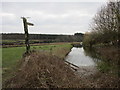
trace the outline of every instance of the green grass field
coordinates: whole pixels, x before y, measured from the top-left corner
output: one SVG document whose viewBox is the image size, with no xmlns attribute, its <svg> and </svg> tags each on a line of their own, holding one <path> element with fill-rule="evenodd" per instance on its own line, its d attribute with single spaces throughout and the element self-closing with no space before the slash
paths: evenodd
<svg viewBox="0 0 120 90">
<path fill-rule="evenodd" d="M 22 57 L 22 56 L 25 51 L 26 48 L 24 47 L 12 47 L 8 48 L 2 48 L 2 62 L 3 74 L 2 72 L 3 76 L 3 81 L 4 79 L 4 78 L 9 77 L 11 77 L 12 73 L 11 75 L 10 73 L 15 71 L 16 70 L 16 66 L 20 59 L 21 61 Z M 56 45 L 57 44 L 53 45 L 49 45 L 37 46 L 31 46 L 31 50 L 34 50 L 32 49 L 39 51 L 39 50 L 51 52 L 56 55 L 60 57 L 64 57 L 63 53 L 65 50 L 66 49 L 70 49 L 72 46 L 69 44 L 64 44 L 60 45 L 62 44 L 58 45 L 60 44 Z"/>
</svg>

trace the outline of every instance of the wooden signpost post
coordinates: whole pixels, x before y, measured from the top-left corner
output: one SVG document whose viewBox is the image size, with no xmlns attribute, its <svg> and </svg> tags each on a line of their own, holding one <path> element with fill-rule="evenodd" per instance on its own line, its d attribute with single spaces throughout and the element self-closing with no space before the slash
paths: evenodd
<svg viewBox="0 0 120 90">
<path fill-rule="evenodd" d="M 28 26 L 28 25 L 33 26 L 35 25 L 26 21 L 28 20 L 24 17 L 22 17 L 23 21 L 24 28 L 25 34 L 25 39 L 26 49 L 26 53 L 29 53 L 30 51 L 29 39 Z"/>
</svg>

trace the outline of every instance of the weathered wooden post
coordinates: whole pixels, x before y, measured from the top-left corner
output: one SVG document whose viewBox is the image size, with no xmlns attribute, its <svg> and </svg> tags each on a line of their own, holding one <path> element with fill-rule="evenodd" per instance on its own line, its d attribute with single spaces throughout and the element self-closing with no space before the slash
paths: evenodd
<svg viewBox="0 0 120 90">
<path fill-rule="evenodd" d="M 35 25 L 26 21 L 28 20 L 24 17 L 22 17 L 23 21 L 24 28 L 25 34 L 25 39 L 26 49 L 26 53 L 29 53 L 30 51 L 29 39 L 28 26 L 28 25 L 32 26 Z"/>
</svg>

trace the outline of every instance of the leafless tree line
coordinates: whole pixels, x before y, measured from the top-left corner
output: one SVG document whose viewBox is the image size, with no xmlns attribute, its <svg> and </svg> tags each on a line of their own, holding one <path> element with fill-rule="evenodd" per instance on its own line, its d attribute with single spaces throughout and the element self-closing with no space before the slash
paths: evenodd
<svg viewBox="0 0 120 90">
<path fill-rule="evenodd" d="M 116 44 L 120 44 L 120 38 L 119 40 L 120 36 L 120 2 L 119 0 L 115 0 L 113 3 L 113 1 L 109 1 L 105 6 L 101 7 L 100 11 L 97 13 L 93 19 L 93 24 L 92 22 L 91 28 L 92 32 L 88 34 L 85 35 L 84 41 L 87 45 L 89 43 L 91 47 L 92 44 L 103 43 L 107 43 L 111 44 L 110 43 L 114 45 Z"/>
</svg>

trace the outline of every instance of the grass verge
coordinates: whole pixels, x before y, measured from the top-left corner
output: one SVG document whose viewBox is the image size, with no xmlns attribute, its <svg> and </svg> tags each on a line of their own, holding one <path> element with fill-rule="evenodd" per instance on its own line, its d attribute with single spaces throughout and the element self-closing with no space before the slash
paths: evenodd
<svg viewBox="0 0 120 90">
<path fill-rule="evenodd" d="M 14 72 L 18 69 L 18 65 L 17 65 L 20 61 L 22 58 L 22 56 L 25 51 L 25 47 L 12 47 L 10 48 L 2 48 L 2 67 L 3 71 L 2 74 L 3 78 L 3 82 L 7 79 L 13 76 L 13 72 Z M 57 56 L 61 58 L 64 58 L 66 54 L 67 53 L 69 52 L 72 46 L 69 44 L 57 44 L 53 45 L 47 45 L 35 46 L 31 46 L 31 50 L 32 50 L 40 51 L 50 53 Z"/>
<path fill-rule="evenodd" d="M 69 65 L 65 64 L 65 62 L 63 60 L 63 56 L 64 56 L 68 53 L 68 49 L 70 52 L 71 45 L 63 45 L 65 46 L 61 46 L 61 50 L 59 46 L 54 47 L 54 48 L 52 53 L 48 52 L 44 52 L 40 51 L 31 52 L 31 54 L 27 56 L 26 57 L 21 59 L 21 64 L 19 70 L 17 70 L 14 76 L 13 76 L 4 83 L 3 87 L 8 88 L 77 88 L 84 87 L 84 85 L 79 81 L 81 81 L 80 78 L 77 77 L 71 69 Z M 61 55 L 59 56 L 58 54 L 63 54 L 65 54 L 61 56 Z M 66 46 L 68 48 L 65 50 Z M 57 54 L 57 52 L 59 52 L 59 53 Z M 56 48 L 58 47 L 58 49 Z"/>
</svg>

